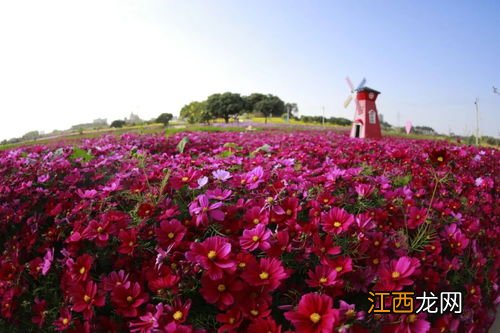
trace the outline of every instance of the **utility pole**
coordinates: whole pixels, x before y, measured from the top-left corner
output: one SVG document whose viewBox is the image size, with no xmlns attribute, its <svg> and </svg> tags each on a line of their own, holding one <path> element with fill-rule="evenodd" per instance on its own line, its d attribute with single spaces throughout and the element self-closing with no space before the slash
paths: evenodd
<svg viewBox="0 0 500 333">
<path fill-rule="evenodd" d="M 480 144 L 479 143 L 479 111 L 478 104 L 479 100 L 477 97 L 475 101 L 476 111 L 476 145 Z"/>
<path fill-rule="evenodd" d="M 494 85 L 493 87 L 493 93 L 500 95 L 500 89 L 495 87 Z"/>
</svg>

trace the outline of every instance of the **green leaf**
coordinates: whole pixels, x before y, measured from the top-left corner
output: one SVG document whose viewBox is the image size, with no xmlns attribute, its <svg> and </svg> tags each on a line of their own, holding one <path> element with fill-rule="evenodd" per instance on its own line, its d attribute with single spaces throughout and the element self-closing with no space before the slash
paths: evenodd
<svg viewBox="0 0 500 333">
<path fill-rule="evenodd" d="M 177 150 L 181 153 L 183 153 L 185 149 L 185 146 L 189 141 L 188 137 L 183 137 L 181 141 L 179 142 L 177 146 Z"/>
<path fill-rule="evenodd" d="M 86 151 L 80 148 L 74 146 L 72 155 L 69 157 L 73 160 L 82 159 L 83 162 L 87 162 L 91 161 L 94 157 L 90 152 L 90 150 L 88 151 Z"/>
</svg>

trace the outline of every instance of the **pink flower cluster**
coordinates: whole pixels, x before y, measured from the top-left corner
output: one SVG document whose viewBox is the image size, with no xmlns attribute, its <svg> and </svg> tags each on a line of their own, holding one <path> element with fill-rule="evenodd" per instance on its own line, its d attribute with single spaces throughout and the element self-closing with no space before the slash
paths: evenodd
<svg viewBox="0 0 500 333">
<path fill-rule="evenodd" d="M 80 142 L 78 148 L 62 143 L 50 147 L 36 146 L 0 151 L 0 332 L 41 332 L 284 332 L 486 332 L 494 319 L 496 306 L 500 302 L 498 273 L 500 266 L 500 199 L 498 195 L 500 151 L 438 142 L 388 139 L 377 141 L 353 140 L 329 131 L 269 131 L 248 133 L 180 133 L 170 137 L 127 135 L 117 138 L 109 136 Z M 401 314 L 379 315 L 367 312 L 369 291 L 463 292 L 463 314 Z M 182 154 L 177 149 L 177 144 L 186 135 L 189 139 Z"/>
</svg>

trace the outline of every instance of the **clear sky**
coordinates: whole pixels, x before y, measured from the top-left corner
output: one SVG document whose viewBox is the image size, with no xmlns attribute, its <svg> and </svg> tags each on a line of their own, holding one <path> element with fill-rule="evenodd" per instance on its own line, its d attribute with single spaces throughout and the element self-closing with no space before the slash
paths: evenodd
<svg viewBox="0 0 500 333">
<path fill-rule="evenodd" d="M 470 1 L 254 1 L 233 0 L 123 1 L 21 1 L 0 0 L 0 140 L 21 135 L 31 130 L 67 129 L 73 124 L 89 122 L 96 118 L 122 119 L 132 112 L 147 120 L 167 111 L 177 116 L 180 108 L 194 100 L 202 100 L 212 93 L 229 91 L 247 94 L 258 92 L 275 94 L 287 102 L 298 102 L 300 114 L 321 115 L 321 106 L 325 107 L 326 115 L 353 118 L 354 108 L 343 109 L 343 103 L 349 92 L 344 78 L 348 74 L 355 84 L 366 76 L 368 86 L 381 91 L 377 105 L 386 120 L 395 125 L 411 120 L 414 125 L 428 125 L 443 133 L 471 134 L 475 126 L 475 98 L 479 97 L 481 134 L 500 136 L 500 95 L 493 94 L 492 85 L 500 87 L 500 0 Z"/>
</svg>

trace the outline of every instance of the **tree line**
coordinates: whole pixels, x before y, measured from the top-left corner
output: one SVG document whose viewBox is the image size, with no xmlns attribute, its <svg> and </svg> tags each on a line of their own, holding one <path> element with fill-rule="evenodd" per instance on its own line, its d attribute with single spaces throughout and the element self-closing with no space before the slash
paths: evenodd
<svg viewBox="0 0 500 333">
<path fill-rule="evenodd" d="M 298 108 L 296 103 L 286 103 L 278 97 L 270 94 L 254 93 L 247 96 L 243 96 L 237 93 L 225 92 L 210 95 L 205 101 L 194 101 L 184 106 L 180 112 L 180 118 L 187 120 L 190 123 L 209 123 L 213 120 L 219 118 L 223 118 L 226 124 L 231 118 L 236 119 L 243 113 L 254 113 L 261 114 L 264 118 L 267 124 L 267 118 L 272 116 L 277 117 L 281 116 L 289 112 L 290 116 L 295 116 L 298 112 Z"/>
</svg>

